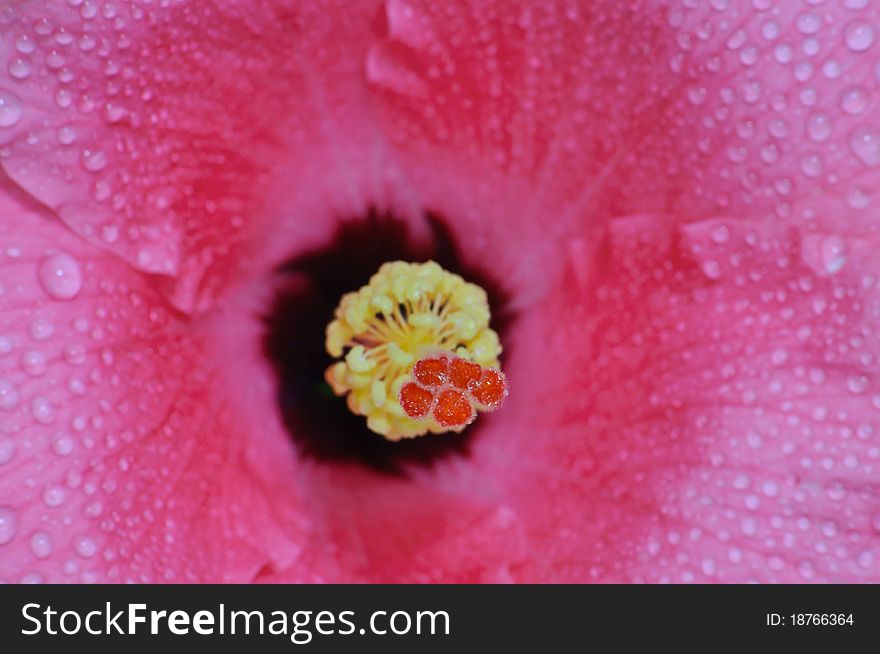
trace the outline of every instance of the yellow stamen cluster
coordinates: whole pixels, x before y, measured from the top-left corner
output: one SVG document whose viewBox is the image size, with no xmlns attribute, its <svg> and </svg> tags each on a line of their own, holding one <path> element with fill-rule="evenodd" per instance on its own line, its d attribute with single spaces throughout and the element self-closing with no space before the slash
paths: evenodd
<svg viewBox="0 0 880 654">
<path fill-rule="evenodd" d="M 399 392 L 413 365 L 424 353 L 435 349 L 453 352 L 486 367 L 497 366 L 501 348 L 497 334 L 489 326 L 490 314 L 487 295 L 484 290 L 443 269 L 436 262 L 414 263 L 395 261 L 383 265 L 364 288 L 343 296 L 326 331 L 326 349 L 331 356 L 342 359 L 326 369 L 325 378 L 337 395 L 347 395 L 348 408 L 356 414 L 366 416 L 369 429 L 391 440 L 447 431 L 435 423 L 413 420 L 404 413 L 398 400 Z"/>
</svg>

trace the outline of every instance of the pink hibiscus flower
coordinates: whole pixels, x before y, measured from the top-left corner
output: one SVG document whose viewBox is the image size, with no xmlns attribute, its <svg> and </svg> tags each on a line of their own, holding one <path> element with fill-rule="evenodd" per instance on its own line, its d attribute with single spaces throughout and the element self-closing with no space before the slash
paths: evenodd
<svg viewBox="0 0 880 654">
<path fill-rule="evenodd" d="M 648 581 L 880 581 L 880 265 L 876 256 L 880 221 L 880 7 L 868 0 L 358 1 L 15 0 L 0 13 L 0 577 L 9 581 Z M 503 410 L 479 420 L 466 434 L 384 444 L 336 399 L 322 395 L 323 330 L 341 293 L 360 287 L 383 261 L 432 256 L 497 290 L 492 309 L 502 322 L 510 396 Z"/>
</svg>

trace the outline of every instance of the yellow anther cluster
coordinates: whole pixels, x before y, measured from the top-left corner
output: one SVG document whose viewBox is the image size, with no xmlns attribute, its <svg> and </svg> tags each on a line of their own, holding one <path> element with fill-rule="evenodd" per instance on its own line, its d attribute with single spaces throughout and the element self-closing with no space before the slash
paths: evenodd
<svg viewBox="0 0 880 654">
<path fill-rule="evenodd" d="M 343 296 L 326 331 L 326 348 L 331 356 L 342 359 L 326 369 L 325 378 L 337 395 L 347 395 L 348 408 L 356 414 L 366 416 L 368 428 L 390 440 L 419 436 L 429 432 L 438 433 L 442 430 L 423 421 L 416 421 L 405 415 L 398 401 L 399 392 L 413 364 L 427 352 L 436 349 L 450 351 L 474 361 L 485 367 L 497 366 L 501 348 L 498 336 L 489 326 L 490 314 L 487 295 L 484 290 L 443 269 L 436 262 L 414 263 L 395 261 L 383 265 L 364 288 Z"/>
</svg>

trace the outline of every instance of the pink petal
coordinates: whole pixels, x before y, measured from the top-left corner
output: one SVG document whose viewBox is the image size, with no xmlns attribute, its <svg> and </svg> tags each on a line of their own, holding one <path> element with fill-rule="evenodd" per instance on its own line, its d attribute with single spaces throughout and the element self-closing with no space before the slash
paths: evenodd
<svg viewBox="0 0 880 654">
<path fill-rule="evenodd" d="M 6 15 L 1 48 L 10 76 L 2 82 L 2 165 L 11 177 L 76 231 L 139 269 L 181 279 L 147 280 L 78 241 L 16 205 L 0 226 L 22 254 L 0 259 L 7 291 L 0 299 L 14 349 L 1 357 L 17 398 L 3 429 L 14 432 L 14 452 L 0 470 L 0 576 L 22 579 L 276 580 L 803 580 L 876 580 L 878 501 L 871 484 L 879 455 L 874 434 L 877 302 L 870 190 L 875 183 L 873 45 L 852 48 L 852 20 L 876 20 L 876 8 L 857 13 L 835 3 L 802 11 L 822 15 L 818 35 L 805 33 L 800 17 L 716 1 L 696 10 L 639 3 L 506 3 L 498 16 L 487 3 L 388 0 L 378 22 L 383 35 L 370 43 L 374 4 L 324 8 L 188 4 L 147 12 L 126 4 L 120 16 L 95 15 L 87 8 L 23 3 Z M 328 234 L 338 213 L 357 215 L 371 204 L 444 213 L 472 259 L 509 283 L 522 316 L 510 348 L 511 402 L 488 419 L 471 459 L 445 461 L 398 481 L 354 466 L 323 466 L 299 459 L 279 424 L 271 374 L 260 357 L 255 316 L 266 294 L 255 275 Z M 38 261 L 61 246 L 86 270 L 81 292 L 71 301 L 38 299 Z M 812 78 L 778 58 L 780 40 L 813 62 Z M 90 344 L 81 376 L 65 350 L 97 335 L 114 345 Z M 26 344 L 45 352 L 46 373 L 27 372 L 19 357 Z M 179 309 L 206 308 L 223 295 L 218 311 L 197 321 L 173 313 L 159 286 Z M 389 152 L 373 128 L 370 99 L 396 150 Z M 29 345 L 44 329 L 41 316 L 55 325 L 44 345 Z M 58 107 L 60 89 L 75 93 L 76 106 Z M 849 94 L 849 84 L 866 91 L 865 109 Z M 22 51 L 21 34 L 39 43 L 33 52 Z M 766 226 L 772 217 L 798 230 Z"/>
<path fill-rule="evenodd" d="M 515 336 L 520 346 L 506 368 L 514 392 L 481 446 L 478 461 L 492 465 L 483 476 L 508 479 L 506 500 L 527 530 L 537 571 L 528 579 L 672 582 L 877 581 L 880 552 L 880 497 L 875 481 L 880 468 L 878 358 L 880 354 L 880 276 L 874 256 L 878 241 L 848 242 L 849 261 L 834 274 L 812 267 L 801 240 L 793 230 L 719 218 L 676 228 L 676 216 L 641 214 L 614 220 L 595 251 L 585 258 L 582 246 L 569 248 L 565 281 L 522 325 Z M 589 276 L 582 276 L 585 259 L 592 262 Z"/>
<path fill-rule="evenodd" d="M 585 224 L 637 211 L 672 211 L 686 221 L 722 214 L 759 218 L 782 218 L 823 231 L 874 229 L 877 200 L 870 195 L 880 179 L 880 124 L 877 120 L 880 38 L 877 6 L 871 3 L 672 2 L 508 2 L 503 5 L 467 1 L 387 0 L 383 36 L 371 49 L 365 65 L 387 129 L 408 165 L 427 204 L 462 219 L 462 231 L 472 238 L 497 239 L 513 229 L 529 244 L 582 231 Z"/>
<path fill-rule="evenodd" d="M 307 472 L 306 478 L 310 491 L 310 514 L 314 528 L 303 546 L 303 554 L 291 568 L 280 567 L 260 577 L 260 581 L 310 581 L 393 583 L 496 583 L 513 581 L 517 568 L 527 564 L 529 555 L 521 522 L 503 499 L 469 485 L 448 482 L 449 470 L 402 480 L 363 470 L 361 466 L 341 466 Z"/>
<path fill-rule="evenodd" d="M 877 124 L 876 7 L 828 3 L 770 9 L 770 3 L 505 3 L 503 14 L 485 3 L 388 0 L 383 35 L 368 54 L 367 70 L 384 122 L 426 203 L 449 216 L 470 254 L 512 285 L 523 316 L 508 369 L 513 390 L 509 406 L 480 441 L 481 473 L 529 532 L 533 567 L 520 567 L 526 579 L 672 580 L 876 580 L 878 500 L 870 484 L 878 456 L 871 374 L 876 367 L 876 268 L 867 254 L 876 246 Z M 771 222 L 793 225 L 793 231 L 765 226 Z M 791 44 L 792 63 L 777 47 Z M 510 495 L 497 487 L 506 476 Z"/>
<path fill-rule="evenodd" d="M 344 10 L 268 1 L 177 3 L 163 7 L 124 2 L 100 7 L 92 3 L 21 2 L 0 14 L 0 86 L 2 165 L 7 174 L 38 200 L 54 209 L 74 231 L 101 247 L 116 252 L 140 270 L 180 278 L 168 284 L 174 304 L 187 310 L 207 306 L 256 258 L 264 266 L 270 221 L 304 237 L 310 225 L 289 219 L 295 205 L 331 197 L 311 209 L 313 222 L 334 211 L 362 211 L 362 192 L 350 178 L 351 157 L 373 149 L 361 70 L 374 4 L 344 2 Z"/>
<path fill-rule="evenodd" d="M 277 497 L 267 489 L 271 475 L 261 461 L 271 448 L 255 442 L 260 433 L 234 428 L 234 415 L 218 391 L 210 345 L 141 278 L 109 254 L 86 244 L 22 197 L 15 201 L 6 186 L 0 196 L 0 399 L 0 577 L 8 581 L 248 581 L 275 554 L 287 562 L 296 550 L 278 529 Z M 284 496 L 288 506 L 294 505 L 290 488 Z M 263 454 L 249 457 L 251 448 Z"/>
</svg>

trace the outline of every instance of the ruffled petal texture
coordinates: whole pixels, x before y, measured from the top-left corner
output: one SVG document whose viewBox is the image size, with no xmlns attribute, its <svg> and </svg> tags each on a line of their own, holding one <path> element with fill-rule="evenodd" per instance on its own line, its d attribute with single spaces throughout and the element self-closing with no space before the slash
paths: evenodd
<svg viewBox="0 0 880 654">
<path fill-rule="evenodd" d="M 678 2 L 506 3 L 503 8 L 482 3 L 391 0 L 386 3 L 384 33 L 367 58 L 367 72 L 389 135 L 411 168 L 421 194 L 450 215 L 477 255 L 514 287 L 522 316 L 506 366 L 513 389 L 509 406 L 479 442 L 482 479 L 508 479 L 509 491 L 497 490 L 531 535 L 531 566 L 520 567 L 524 579 L 626 581 L 877 581 L 876 409 L 871 390 L 876 372 L 876 269 L 868 253 L 876 245 L 878 150 L 878 8 L 868 3 Z"/>
<path fill-rule="evenodd" d="M 408 164 L 425 202 L 459 218 L 463 236 L 471 239 L 506 271 L 527 268 L 519 262 L 555 264 L 554 247 L 562 237 L 582 235 L 611 216 L 649 211 L 671 213 L 687 221 L 723 216 L 786 221 L 806 230 L 845 233 L 876 229 L 878 200 L 872 196 L 880 169 L 880 125 L 876 119 L 880 25 L 877 6 L 866 2 L 659 2 L 514 2 L 501 5 L 455 1 L 388 0 L 382 37 L 370 50 L 366 68 L 387 131 Z M 528 252 L 506 246 L 510 232 L 529 244 Z M 505 245 L 500 253 L 491 246 L 493 240 Z"/>
<path fill-rule="evenodd" d="M 0 575 L 10 581 L 880 581 L 878 332 L 877 202 L 880 17 L 876 5 L 858 1 L 465 2 L 88 2 L 21 2 L 0 11 L 0 164 L 5 172 L 0 232 Z M 342 217 L 365 215 L 371 208 L 395 213 L 423 238 L 425 211 L 442 217 L 466 262 L 501 283 L 517 319 L 506 335 L 504 368 L 512 388 L 504 410 L 483 419 L 470 449 L 391 476 L 360 464 L 311 459 L 286 432 L 277 400 L 279 383 L 261 348 L 264 315 L 276 289 L 270 272 L 285 260 L 329 242 Z"/>
<path fill-rule="evenodd" d="M 274 497 L 266 488 L 265 471 L 247 457 L 250 430 L 234 430 L 228 407 L 212 380 L 214 361 L 197 326 L 182 318 L 150 285 L 114 256 L 88 245 L 38 208 L 4 194 L 0 211 L 0 239 L 4 246 L 0 266 L 0 532 L 0 577 L 9 582 L 242 581 L 252 578 L 280 542 L 293 551 L 272 520 Z"/>
<path fill-rule="evenodd" d="M 289 218 L 305 188 L 322 201 L 312 212 L 313 222 L 338 210 L 357 213 L 364 209 L 357 183 L 372 183 L 350 173 L 351 143 L 357 143 L 358 163 L 379 158 L 363 125 L 369 122 L 361 85 L 352 88 L 351 79 L 362 80 L 362 57 L 373 3 L 327 3 L 326 7 L 294 2 L 190 2 L 46 3 L 41 0 L 20 2 L 2 10 L 0 143 L 3 147 L 0 163 L 8 175 L 40 202 L 52 208 L 76 234 L 121 256 L 136 269 L 166 277 L 165 290 L 176 306 L 187 311 L 206 309 L 238 276 L 248 274 L 247 257 L 266 260 L 266 241 L 277 241 L 278 218 Z M 338 138 L 337 124 L 345 126 L 345 138 Z"/>
<path fill-rule="evenodd" d="M 876 428 L 880 410 L 877 382 L 879 299 L 875 240 L 849 244 L 856 260 L 832 277 L 809 262 L 808 244 L 791 228 L 722 219 L 684 225 L 672 215 L 640 214 L 614 219 L 596 249 L 593 276 L 582 278 L 574 268 L 540 311 L 556 320 L 527 319 L 521 337 L 544 345 L 518 354 L 507 368 L 512 379 L 532 374 L 535 408 L 507 413 L 510 428 L 485 445 L 485 457 L 503 457 L 512 494 L 521 498 L 516 512 L 533 531 L 534 544 L 551 543 L 549 555 L 535 555 L 541 579 L 664 582 L 877 582 L 880 533 L 876 482 L 880 457 Z M 522 489 L 547 488 L 541 498 Z"/>
</svg>

